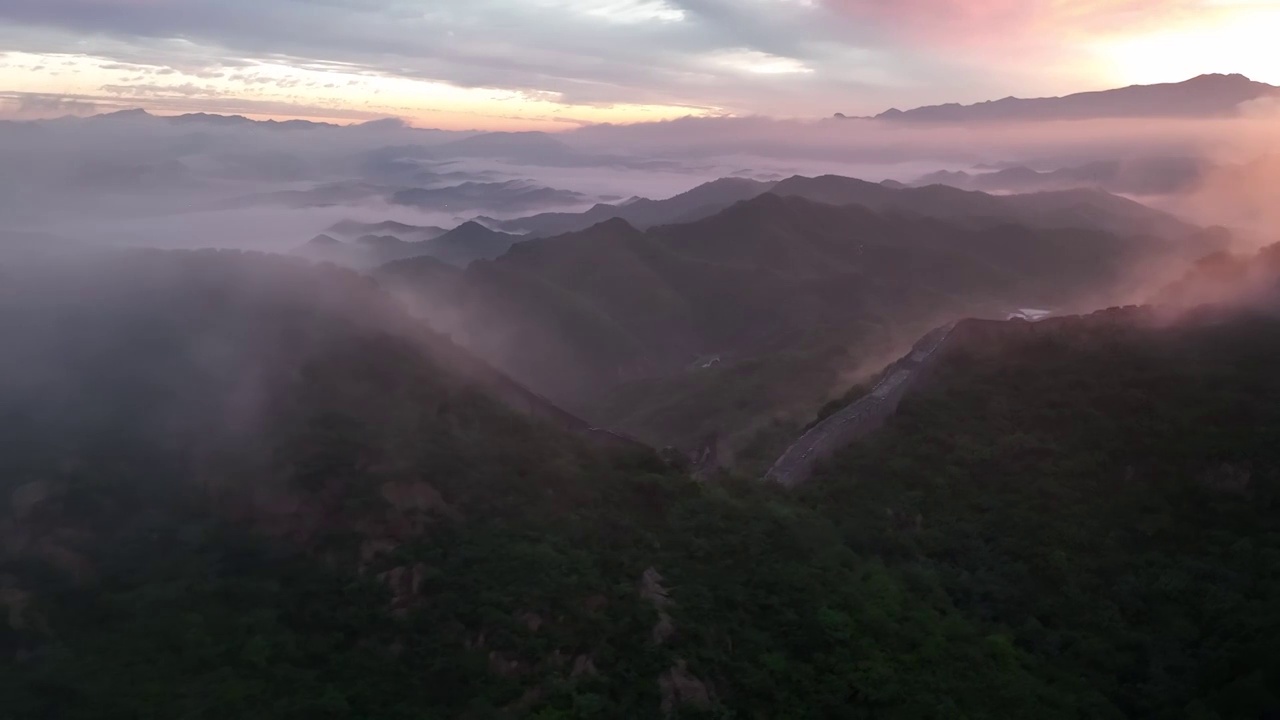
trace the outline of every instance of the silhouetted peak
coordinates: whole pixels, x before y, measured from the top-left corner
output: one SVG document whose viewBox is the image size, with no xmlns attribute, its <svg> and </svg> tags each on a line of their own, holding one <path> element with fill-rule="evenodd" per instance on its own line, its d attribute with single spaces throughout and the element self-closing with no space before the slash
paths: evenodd
<svg viewBox="0 0 1280 720">
<path fill-rule="evenodd" d="M 334 247 L 344 245 L 341 241 L 327 234 L 319 234 L 307 242 L 305 246 L 312 247 Z"/>
<path fill-rule="evenodd" d="M 1012 96 L 968 105 L 950 103 L 921 107 L 906 111 L 890 110 L 875 116 L 880 119 L 933 122 L 1070 120 L 1109 118 L 1169 117 L 1221 117 L 1233 115 L 1241 103 L 1254 99 L 1274 95 L 1280 88 L 1254 81 L 1241 74 L 1206 74 L 1180 82 L 1130 86 L 1122 88 L 1077 93 L 1059 97 L 1022 98 Z"/>
<path fill-rule="evenodd" d="M 254 124 L 253 120 L 240 115 L 226 115 L 198 112 L 169 117 L 168 122 L 180 124 L 187 123 L 203 123 L 229 126 L 236 125 Z"/>
<path fill-rule="evenodd" d="M 445 242 L 453 241 L 474 242 L 486 240 L 506 234 L 491 229 L 478 222 L 472 220 L 463 223 L 436 239 Z"/>
<path fill-rule="evenodd" d="M 1227 74 L 1210 73 L 1197 76 L 1185 82 L 1184 84 L 1234 83 L 1237 84 L 1251 84 L 1255 82 L 1245 75 L 1237 73 Z"/>
<path fill-rule="evenodd" d="M 140 108 L 131 108 L 98 115 L 94 117 L 101 119 L 135 119 L 152 118 L 153 116 L 145 110 Z"/>
<path fill-rule="evenodd" d="M 625 220 L 619 217 L 614 217 L 596 224 L 587 230 L 587 232 L 598 232 L 616 234 L 640 234 L 640 231 Z"/>
<path fill-rule="evenodd" d="M 800 188 L 811 188 L 815 189 L 832 188 L 871 188 L 878 187 L 878 184 L 859 179 L 829 174 L 812 177 L 800 175 L 790 177 L 779 182 L 772 187 L 772 192 L 779 195 L 787 195 Z"/>
<path fill-rule="evenodd" d="M 773 218 L 785 216 L 793 211 L 796 207 L 808 203 L 802 198 L 791 195 L 776 194 L 773 192 L 765 192 L 755 197 L 736 203 L 717 216 L 713 216 L 710 220 L 719 222 L 740 223 L 744 222 L 761 223 Z"/>
<path fill-rule="evenodd" d="M 400 118 L 390 117 L 367 121 L 356 126 L 365 129 L 386 129 L 390 130 L 399 129 L 406 129 L 410 127 L 406 121 Z"/>
</svg>

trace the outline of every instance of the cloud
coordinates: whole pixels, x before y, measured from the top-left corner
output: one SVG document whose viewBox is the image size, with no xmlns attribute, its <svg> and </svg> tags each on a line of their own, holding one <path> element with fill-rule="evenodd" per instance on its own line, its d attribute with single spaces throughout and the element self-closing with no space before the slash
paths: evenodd
<svg viewBox="0 0 1280 720">
<path fill-rule="evenodd" d="M 175 92 L 170 85 L 153 87 L 133 88 L 125 86 L 109 86 L 100 90 L 99 94 L 63 95 L 50 93 L 0 92 L 0 119 L 19 120 L 46 119 L 71 115 L 81 117 L 137 108 L 141 97 L 148 99 L 148 106 L 158 113 L 171 114 L 205 113 L 262 117 L 298 117 L 341 124 L 348 124 L 387 119 L 385 113 L 328 107 L 300 102 L 287 102 L 246 98 L 213 96 L 180 86 Z"/>
<path fill-rule="evenodd" d="M 755 53 L 772 59 L 766 68 L 810 68 L 822 75 L 827 93 L 876 92 L 882 69 L 843 63 L 863 42 L 856 34 L 830 32 L 818 7 L 787 0 L 471 0 L 465 3 L 406 3 L 393 0 L 330 0 L 320 3 L 297 0 L 185 0 L 181 2 L 104 2 L 100 0 L 10 0 L 0 4 L 0 46 L 28 52 L 79 52 L 112 60 L 180 67 L 198 56 L 209 64 L 240 59 L 265 59 L 296 64 L 328 60 L 366 71 L 474 87 L 559 93 L 569 104 L 661 104 L 722 107 L 741 112 L 757 111 L 776 90 L 769 72 L 742 73 L 739 67 L 706 61 L 728 53 Z M 806 111 L 826 111 L 826 99 L 813 95 Z"/>
<path fill-rule="evenodd" d="M 0 115 L 16 119 L 30 119 L 60 116 L 88 116 L 102 112 L 102 106 L 98 103 L 79 98 L 53 94 L 13 93 L 0 93 Z"/>
<path fill-rule="evenodd" d="M 952 101 L 971 102 L 1009 94 L 1046 95 L 1111 84 L 1098 78 L 1119 72 L 1092 46 L 1109 37 L 1148 32 L 1215 17 L 1260 12 L 1276 3 L 1227 0 L 483 0 L 412 2 L 405 0 L 5 0 L 0 3 L 0 48 L 31 53 L 76 53 L 123 64 L 158 66 L 209 79 L 263 62 L 309 69 L 323 68 L 546 97 L 553 94 L 566 109 L 619 104 L 717 109 L 741 114 L 827 115 L 834 111 L 875 112 L 889 107 Z"/>
</svg>

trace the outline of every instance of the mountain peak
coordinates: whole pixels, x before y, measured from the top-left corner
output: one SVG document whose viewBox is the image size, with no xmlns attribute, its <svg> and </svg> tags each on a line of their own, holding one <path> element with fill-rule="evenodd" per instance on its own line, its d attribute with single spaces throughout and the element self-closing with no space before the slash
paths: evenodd
<svg viewBox="0 0 1280 720">
<path fill-rule="evenodd" d="M 1185 82 L 1190 83 L 1217 82 L 1222 82 L 1227 81 L 1253 83 L 1254 81 L 1245 75 L 1238 73 L 1225 74 L 1219 73 L 1207 73 L 1195 77 Z"/>
<path fill-rule="evenodd" d="M 588 229 L 613 233 L 640 234 L 639 230 L 626 220 L 620 217 L 614 217 L 603 221 Z"/>
<path fill-rule="evenodd" d="M 437 245 L 441 245 L 457 243 L 475 243 L 488 242 L 496 239 L 514 237 L 509 234 L 494 230 L 474 220 L 468 220 L 430 242 Z"/>
<path fill-rule="evenodd" d="M 149 118 L 154 117 L 144 109 L 140 108 L 130 108 L 93 116 L 99 119 L 116 119 Z"/>
</svg>

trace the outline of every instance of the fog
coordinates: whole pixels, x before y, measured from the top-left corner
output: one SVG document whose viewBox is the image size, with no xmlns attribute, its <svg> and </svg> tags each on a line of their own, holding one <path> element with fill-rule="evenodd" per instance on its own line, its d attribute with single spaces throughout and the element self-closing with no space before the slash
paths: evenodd
<svg viewBox="0 0 1280 720">
<path fill-rule="evenodd" d="M 898 124 L 867 120 L 780 121 L 761 118 L 706 118 L 623 126 L 596 126 L 559 134 L 487 134 L 416 129 L 392 120 L 345 127 L 300 123 L 264 123 L 214 116 L 156 117 L 137 112 L 82 118 L 0 123 L 0 211 L 9 230 L 44 231 L 91 243 L 165 247 L 227 247 L 287 252 L 341 219 L 452 227 L 476 217 L 508 219 L 545 211 L 581 211 L 599 202 L 618 203 L 633 197 L 665 198 L 722 176 L 776 181 L 793 175 L 837 174 L 875 181 L 911 182 L 931 172 L 1024 163 L 1047 169 L 1120 158 L 1177 156 L 1203 159 L 1215 169 L 1192 196 L 1141 198 L 1198 222 L 1245 226 L 1257 235 L 1276 222 L 1274 204 L 1268 201 L 1277 163 L 1259 160 L 1276 144 L 1277 107 L 1258 103 L 1244 117 L 1227 120 L 1120 120 L 953 126 Z M 429 191 L 427 204 L 407 204 L 405 191 Z"/>
<path fill-rule="evenodd" d="M 726 176 L 773 183 L 797 175 L 833 175 L 917 185 L 941 169 L 979 177 L 1002 167 L 1050 172 L 1108 162 L 1185 157 L 1197 170 L 1173 193 L 1130 196 L 1195 224 L 1230 226 L 1235 251 L 1246 252 L 1277 241 L 1280 213 L 1273 200 L 1280 164 L 1271 153 L 1278 138 L 1275 106 L 1258 105 L 1242 118 L 1206 120 L 1115 120 L 955 126 L 899 124 L 849 118 L 806 122 L 748 118 L 693 119 L 628 126 L 597 126 L 555 135 L 462 133 L 415 129 L 392 121 L 345 127 L 309 124 L 278 124 L 209 116 L 174 119 L 135 113 L 0 125 L 0 215 L 11 238 L 16 230 L 26 245 L 43 242 L 41 232 L 88 247 L 228 248 L 291 254 L 344 219 L 373 225 L 385 221 L 450 229 L 477 218 L 487 225 L 544 212 L 583 212 L 598 203 L 624 203 L 636 197 L 664 199 Z M 499 367 L 573 409 L 582 392 L 595 393 L 584 380 L 583 347 L 559 347 L 554 332 L 541 340 L 545 363 L 535 372 L 525 365 L 538 330 L 508 311 L 455 307 L 451 286 L 413 298 L 420 315 Z M 1124 279 L 1095 288 L 1080 281 L 1074 297 L 1054 302 L 1057 313 L 1085 312 L 1112 304 L 1167 300 L 1190 262 L 1185 252 L 1131 257 Z M 908 315 L 888 324 L 874 346 L 849 348 L 848 365 L 833 373 L 824 392 L 833 398 L 901 354 L 922 332 L 976 309 L 939 304 L 930 313 Z M 353 262 L 348 254 L 309 257 L 344 263 L 366 272 L 398 255 L 390 254 Z M 1041 298 L 1008 295 L 1009 305 L 983 308 L 992 318 Z M 804 417 L 813 398 L 799 393 L 790 402 L 797 417 Z M 652 360 L 639 350 L 636 357 L 618 357 L 619 367 L 643 366 Z"/>
</svg>

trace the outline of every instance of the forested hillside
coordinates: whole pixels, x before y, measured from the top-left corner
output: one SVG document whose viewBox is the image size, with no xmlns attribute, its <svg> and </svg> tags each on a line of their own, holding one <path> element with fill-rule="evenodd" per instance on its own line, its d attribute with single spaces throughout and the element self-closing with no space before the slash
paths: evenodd
<svg viewBox="0 0 1280 720">
<path fill-rule="evenodd" d="M 597 422 L 626 430 L 652 443 L 683 445 L 715 431 L 735 438 L 738 445 L 775 416 L 795 420 L 821 406 L 850 374 L 880 365 L 930 327 L 963 315 L 1001 317 L 1016 307 L 1046 307 L 1064 311 L 1124 293 L 1131 272 L 1173 259 L 1195 257 L 1217 247 L 1215 237 L 1178 238 L 1104 232 L 1082 214 L 1078 225 L 1033 222 L 1039 208 L 1036 195 L 1010 199 L 950 190 L 960 195 L 961 208 L 977 203 L 986 216 L 939 220 L 890 205 L 879 211 L 856 205 L 827 205 L 799 197 L 765 194 L 698 221 L 641 231 L 618 219 L 581 232 L 521 243 L 496 261 L 476 263 L 462 273 L 450 273 L 429 260 L 411 260 L 384 266 L 377 277 L 412 299 L 429 320 L 465 346 L 527 384 Z M 848 190 L 870 188 L 882 202 L 908 202 L 916 191 L 899 191 L 844 178 L 785 181 L 856 198 Z M 1132 203 L 1104 195 L 1128 212 Z M 1141 208 L 1148 215 L 1176 225 L 1166 216 Z"/>
<path fill-rule="evenodd" d="M 1208 313 L 1165 328 L 1152 312 L 1137 309 L 1034 325 L 1004 323 L 958 329 L 968 337 L 925 394 L 907 402 L 886 432 L 839 455 L 804 491 L 807 504 L 836 523 L 845 545 L 879 556 L 891 573 L 916 579 L 938 599 L 986 628 L 988 647 L 1002 647 L 1008 661 L 1028 667 L 1080 716 L 1260 718 L 1280 713 L 1280 605 L 1280 379 L 1273 366 L 1280 349 L 1280 323 L 1273 314 L 1245 316 Z"/>
<path fill-rule="evenodd" d="M 1277 524 L 1280 324 L 1273 315 L 1201 312 L 1174 326 L 1147 312 L 1123 311 L 1038 323 L 965 323 L 934 376 L 878 436 L 837 456 L 798 494 L 728 475 L 695 484 L 676 458 L 593 447 L 558 427 L 512 412 L 463 369 L 465 355 L 408 320 L 365 278 L 278 259 L 222 253 L 129 253 L 34 270 L 5 267 L 0 317 L 8 341 L 0 417 L 3 427 L 0 700 L 12 718 L 573 718 L 1266 717 L 1280 709 L 1280 569 Z"/>
</svg>

